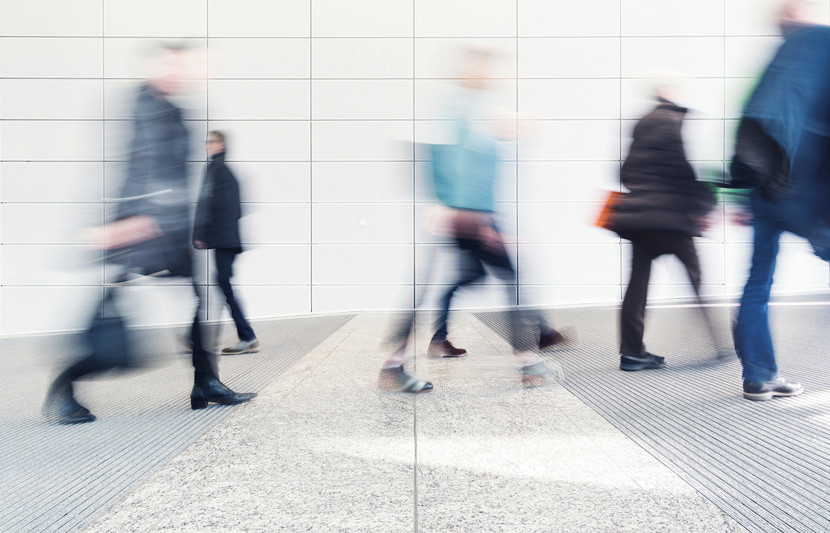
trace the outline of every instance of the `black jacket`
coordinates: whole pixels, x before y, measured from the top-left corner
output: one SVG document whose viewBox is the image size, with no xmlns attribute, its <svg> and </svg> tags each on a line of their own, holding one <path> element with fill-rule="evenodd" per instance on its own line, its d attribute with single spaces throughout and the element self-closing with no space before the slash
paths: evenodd
<svg viewBox="0 0 830 533">
<path fill-rule="evenodd" d="M 629 154 L 621 170 L 621 182 L 631 192 L 623 195 L 616 207 L 613 222 L 614 229 L 624 237 L 627 232 L 649 230 L 670 230 L 692 235 L 700 235 L 700 225 L 698 220 L 714 207 L 714 196 L 703 183 L 697 181 L 693 170 L 686 158 L 681 135 L 681 124 L 687 110 L 661 98 L 659 105 L 636 124 Z"/>
<path fill-rule="evenodd" d="M 149 274 L 166 270 L 173 276 L 187 276 L 191 274 L 190 237 L 190 220 L 188 206 L 188 184 L 187 161 L 189 149 L 189 133 L 183 121 L 181 110 L 145 83 L 139 90 L 134 111 L 133 132 L 127 176 L 121 188 L 115 219 L 122 219 L 137 215 L 147 215 L 154 218 L 163 233 L 162 237 L 131 246 L 112 255 L 112 261 L 123 264 L 130 269 Z"/>
<path fill-rule="evenodd" d="M 214 155 L 208 166 L 196 210 L 193 240 L 203 242 L 208 249 L 220 248 L 242 250 L 238 221 L 241 217 L 240 195 L 238 183 L 233 174 L 224 161 L 224 152 Z"/>
</svg>

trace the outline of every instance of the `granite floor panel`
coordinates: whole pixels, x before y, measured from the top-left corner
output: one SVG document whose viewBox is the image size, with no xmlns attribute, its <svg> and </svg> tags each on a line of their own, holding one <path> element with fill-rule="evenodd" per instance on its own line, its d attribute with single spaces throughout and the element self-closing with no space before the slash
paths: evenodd
<svg viewBox="0 0 830 533">
<path fill-rule="evenodd" d="M 667 531 L 671 532 L 742 531 L 738 526 L 657 460 L 553 380 L 539 387 L 524 388 L 510 346 L 468 313 L 456 313 L 450 326 L 453 342 L 471 351 L 465 359 L 437 359 L 425 357 L 431 333 L 429 317 L 419 319 L 406 366 L 437 385 L 433 392 L 412 396 L 377 389 L 377 370 L 391 346 L 383 341 L 395 318 L 384 314 L 361 314 L 285 372 L 254 401 L 234 413 L 170 461 L 86 530 L 90 532 L 210 531 L 473 532 L 487 531 L 526 532 Z"/>
</svg>

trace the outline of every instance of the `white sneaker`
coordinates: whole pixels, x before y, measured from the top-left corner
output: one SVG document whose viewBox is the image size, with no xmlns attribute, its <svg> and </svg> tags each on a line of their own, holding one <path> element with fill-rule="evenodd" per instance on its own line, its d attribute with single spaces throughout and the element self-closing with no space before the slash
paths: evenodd
<svg viewBox="0 0 830 533">
<path fill-rule="evenodd" d="M 241 340 L 231 347 L 224 348 L 221 353 L 224 355 L 234 355 L 250 353 L 258 353 L 260 346 L 260 342 L 256 339 L 248 341 L 241 341 Z"/>
</svg>

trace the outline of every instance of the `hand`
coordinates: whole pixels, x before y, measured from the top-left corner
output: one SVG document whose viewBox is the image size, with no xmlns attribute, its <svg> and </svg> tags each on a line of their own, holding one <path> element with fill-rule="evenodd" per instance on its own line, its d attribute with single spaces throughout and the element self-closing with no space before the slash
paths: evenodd
<svg viewBox="0 0 830 533">
<path fill-rule="evenodd" d="M 206 246 L 204 242 L 199 240 L 195 240 L 194 239 L 193 244 L 196 249 L 202 250 L 206 248 Z"/>
<path fill-rule="evenodd" d="M 698 218 L 698 224 L 701 232 L 704 232 L 708 230 L 712 227 L 712 219 L 708 216 L 702 216 Z"/>
<path fill-rule="evenodd" d="M 752 223 L 752 213 L 745 209 L 739 209 L 730 214 L 730 221 L 735 224 L 745 226 L 750 226 Z"/>
<path fill-rule="evenodd" d="M 90 245 L 105 249 L 116 249 L 140 243 L 164 235 L 154 218 L 148 215 L 136 215 L 98 227 L 85 229 L 83 236 L 84 240 Z"/>
<path fill-rule="evenodd" d="M 481 226 L 479 230 L 478 238 L 485 248 L 491 252 L 501 254 L 504 249 L 503 241 L 499 232 L 491 226 Z"/>
</svg>

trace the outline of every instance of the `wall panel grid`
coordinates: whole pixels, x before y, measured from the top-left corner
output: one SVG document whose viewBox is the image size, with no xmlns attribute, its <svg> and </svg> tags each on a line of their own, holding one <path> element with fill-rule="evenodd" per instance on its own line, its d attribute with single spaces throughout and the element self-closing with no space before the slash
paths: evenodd
<svg viewBox="0 0 830 533">
<path fill-rule="evenodd" d="M 251 318 L 357 309 L 391 309 L 412 306 L 421 285 L 438 290 L 450 281 L 430 276 L 430 269 L 453 272 L 451 244 L 425 228 L 435 204 L 424 143 L 448 141 L 444 95 L 457 82 L 459 51 L 471 43 L 493 49 L 493 104 L 517 115 L 511 121 L 521 141 L 503 145 L 498 192 L 499 222 L 518 272 L 518 302 L 526 305 L 618 301 L 627 282 L 629 245 L 591 225 L 607 189 L 620 189 L 618 174 L 634 124 L 652 105 L 649 81 L 658 69 L 677 72 L 683 103 L 691 108 L 684 131 L 689 157 L 700 174 L 722 174 L 745 96 L 780 41 L 772 14 L 776 0 L 705 0 L 676 3 L 653 0 L 599 0 L 585 3 L 530 0 L 219 0 L 147 1 L 137 5 L 103 0 L 0 2 L 0 335 L 79 327 L 64 318 L 80 298 L 92 303 L 108 273 L 83 244 L 82 229 L 105 221 L 112 209 L 101 200 L 116 194 L 125 170 L 133 95 L 144 74 L 144 52 L 159 40 L 184 40 L 192 45 L 194 61 L 190 94 L 180 99 L 192 137 L 190 164 L 194 202 L 205 163 L 203 139 L 211 128 L 228 132 L 230 161 L 243 190 L 245 252 L 236 265 L 235 280 Z M 713 228 L 699 241 L 707 294 L 727 294 L 740 287 L 748 259 L 746 230 L 728 224 L 732 206 L 721 205 Z M 779 284 L 799 288 L 827 285 L 827 271 L 796 239 L 787 244 Z M 682 294 L 682 274 L 670 260 L 661 260 L 656 268 L 654 297 Z M 500 305 L 504 299 L 497 280 L 487 279 L 458 305 Z M 193 303 L 182 296 L 158 299 L 178 309 L 164 315 L 186 319 Z M 218 293 L 213 291 L 212 317 L 221 318 Z"/>
</svg>

